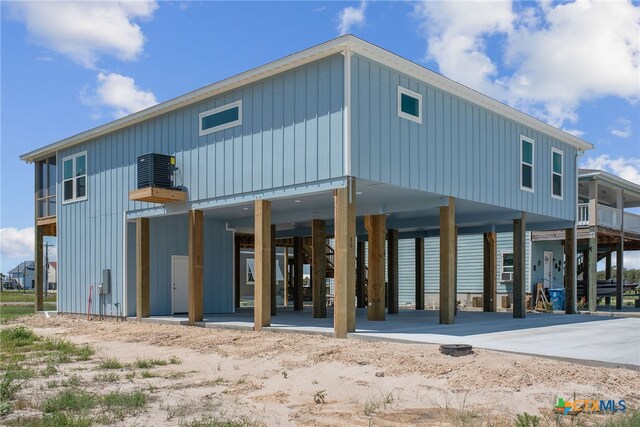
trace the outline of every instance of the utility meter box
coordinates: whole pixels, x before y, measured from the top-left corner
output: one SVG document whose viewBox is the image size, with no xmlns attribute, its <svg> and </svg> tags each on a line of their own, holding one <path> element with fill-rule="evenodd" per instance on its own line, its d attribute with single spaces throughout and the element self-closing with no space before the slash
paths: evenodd
<svg viewBox="0 0 640 427">
<path fill-rule="evenodd" d="M 111 270 L 109 269 L 104 269 L 102 272 L 102 283 L 100 287 L 99 288 L 99 293 L 102 294 L 110 294 L 111 292 Z"/>
</svg>

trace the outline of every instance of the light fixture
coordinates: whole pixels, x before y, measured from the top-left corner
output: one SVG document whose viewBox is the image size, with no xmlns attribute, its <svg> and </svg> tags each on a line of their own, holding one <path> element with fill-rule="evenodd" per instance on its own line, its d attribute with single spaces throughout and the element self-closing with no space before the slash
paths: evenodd
<svg viewBox="0 0 640 427">
<path fill-rule="evenodd" d="M 298 200 L 294 200 L 294 203 L 299 203 L 302 201 Z"/>
<path fill-rule="evenodd" d="M 243 211 L 244 209 L 245 211 L 250 209 L 247 207 L 243 207 Z"/>
<path fill-rule="evenodd" d="M 360 191 L 356 191 L 356 195 L 361 195 L 364 194 Z"/>
</svg>

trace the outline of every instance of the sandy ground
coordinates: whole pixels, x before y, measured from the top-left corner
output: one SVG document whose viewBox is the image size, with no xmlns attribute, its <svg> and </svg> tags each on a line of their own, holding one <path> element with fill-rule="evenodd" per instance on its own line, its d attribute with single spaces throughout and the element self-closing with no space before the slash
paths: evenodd
<svg viewBox="0 0 640 427">
<path fill-rule="evenodd" d="M 91 361 L 60 366 L 61 375 L 80 374 L 90 388 L 128 390 L 147 388 L 152 394 L 151 408 L 132 419 L 126 419 L 121 425 L 181 425 L 213 411 L 231 418 L 241 417 L 267 425 L 465 425 L 489 420 L 498 424 L 512 424 L 516 415 L 527 411 L 552 421 L 553 404 L 558 396 L 573 399 L 625 399 L 631 408 L 637 408 L 640 401 L 640 372 L 622 368 L 593 367 L 545 358 L 474 349 L 474 354 L 456 358 L 443 355 L 435 345 L 363 341 L 355 339 L 341 340 L 322 336 L 285 333 L 240 331 L 130 322 L 92 322 L 68 316 L 23 318 L 19 321 L 41 335 L 64 337 L 78 343 L 91 343 L 97 350 Z M 127 364 L 141 358 L 166 358 L 178 356 L 183 363 L 154 368 L 157 378 L 126 380 L 123 373 L 119 382 L 93 385 L 90 379 L 101 370 L 97 366 L 102 358 L 116 358 Z M 34 383 L 22 392 L 26 394 L 43 388 Z"/>
</svg>

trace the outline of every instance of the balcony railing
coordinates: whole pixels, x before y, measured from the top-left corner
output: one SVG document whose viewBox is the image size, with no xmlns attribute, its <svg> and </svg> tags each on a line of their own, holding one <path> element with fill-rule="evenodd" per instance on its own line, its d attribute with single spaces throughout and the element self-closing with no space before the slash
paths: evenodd
<svg viewBox="0 0 640 427">
<path fill-rule="evenodd" d="M 623 215 L 622 217 L 623 212 L 619 209 L 612 208 L 604 205 L 599 204 L 597 207 L 597 224 L 598 226 L 614 230 L 621 230 Z M 640 234 L 640 215 L 627 212 L 624 212 L 624 231 Z M 577 226 L 589 226 L 590 213 L 588 203 L 580 203 L 578 206 Z"/>
<path fill-rule="evenodd" d="M 621 210 L 598 204 L 597 209 L 597 219 L 598 225 L 603 227 L 615 230 L 620 230 L 622 225 L 622 214 Z"/>
<path fill-rule="evenodd" d="M 626 212 L 624 214 L 624 231 L 631 232 L 636 234 L 640 234 L 640 215 L 635 214 Z"/>
</svg>

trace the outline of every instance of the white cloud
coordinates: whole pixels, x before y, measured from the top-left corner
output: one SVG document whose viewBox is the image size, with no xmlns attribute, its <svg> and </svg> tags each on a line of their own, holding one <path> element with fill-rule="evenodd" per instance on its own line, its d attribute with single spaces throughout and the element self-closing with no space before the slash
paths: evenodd
<svg viewBox="0 0 640 427">
<path fill-rule="evenodd" d="M 436 2 L 426 1 L 415 7 L 427 44 L 427 55 L 438 63 L 441 72 L 451 78 L 527 112 L 558 127 L 563 127 L 566 122 L 575 123 L 578 118 L 576 111 L 581 102 L 607 96 L 620 97 L 634 103 L 640 99 L 640 88 L 638 84 L 640 47 L 638 40 L 640 29 L 640 8 L 627 1 L 605 2 L 581 1 L 570 3 L 541 2 L 532 7 L 522 7 L 515 12 L 510 1 L 488 2 Z M 490 43 L 493 49 L 490 56 L 487 49 Z"/>
<path fill-rule="evenodd" d="M 348 34 L 353 26 L 361 26 L 365 23 L 365 18 L 366 2 L 363 0 L 358 7 L 347 7 L 343 9 L 339 14 L 338 18 L 339 20 L 338 31 L 340 35 Z"/>
<path fill-rule="evenodd" d="M 112 115 L 117 118 L 139 111 L 157 104 L 157 101 L 152 91 L 140 89 L 135 83 L 133 78 L 115 73 L 99 73 L 97 77 L 98 85 L 94 94 L 87 95 L 86 87 L 81 93 L 81 99 L 85 104 L 98 107 L 106 107 L 111 109 Z M 92 116 L 100 118 L 99 112 L 94 112 Z"/>
<path fill-rule="evenodd" d="M 86 1 L 67 2 L 39 1 L 10 2 L 12 17 L 24 22 L 30 35 L 35 42 L 66 56 L 88 68 L 93 68 L 101 55 L 112 55 L 121 60 L 128 61 L 136 59 L 143 50 L 145 39 L 141 29 L 134 21 L 142 19 L 150 19 L 158 6 L 155 1 L 106 1 L 102 2 Z"/>
<path fill-rule="evenodd" d="M 616 124 L 609 127 L 610 132 L 615 136 L 625 139 L 631 136 L 632 132 L 631 127 L 631 121 L 625 118 L 617 118 Z"/>
<path fill-rule="evenodd" d="M 32 259 L 34 255 L 35 238 L 34 231 L 34 227 L 29 227 L 21 229 L 17 229 L 12 227 L 0 228 L 0 254 L 2 258 L 19 259 Z"/>
<path fill-rule="evenodd" d="M 607 171 L 621 177 L 622 178 L 640 185 L 640 157 L 635 158 L 631 157 L 611 158 L 607 153 L 594 158 L 586 159 L 582 166 L 591 169 L 598 169 Z"/>
</svg>

